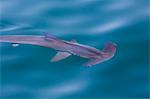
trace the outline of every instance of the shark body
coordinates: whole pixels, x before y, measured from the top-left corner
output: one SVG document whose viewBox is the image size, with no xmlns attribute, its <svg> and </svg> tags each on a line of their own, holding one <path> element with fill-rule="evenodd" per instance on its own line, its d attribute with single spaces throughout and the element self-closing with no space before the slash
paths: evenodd
<svg viewBox="0 0 150 99">
<path fill-rule="evenodd" d="M 111 42 L 107 43 L 104 48 L 103 50 L 99 50 L 93 47 L 92 47 L 85 45 L 77 43 L 78 42 L 74 40 L 70 41 L 61 40 L 47 33 L 44 33 L 44 36 L 30 35 L 6 35 L 0 36 L 0 42 L 5 42 L 12 43 L 14 47 L 17 46 L 19 45 L 17 44 L 28 44 L 40 46 L 51 48 L 55 49 L 55 50 L 59 51 L 51 60 L 51 62 L 56 62 L 66 58 L 73 54 L 81 57 L 91 59 L 86 63 L 83 65 L 87 66 L 92 66 L 105 61 L 111 59 L 114 55 L 116 51 L 116 44 Z"/>
</svg>

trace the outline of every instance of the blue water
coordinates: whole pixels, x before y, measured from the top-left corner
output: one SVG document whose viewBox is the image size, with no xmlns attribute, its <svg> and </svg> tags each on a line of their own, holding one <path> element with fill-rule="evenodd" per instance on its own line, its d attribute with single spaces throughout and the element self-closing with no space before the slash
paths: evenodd
<svg viewBox="0 0 150 99">
<path fill-rule="evenodd" d="M 109 41 L 115 42 L 118 45 L 116 55 L 110 60 L 89 68 L 83 66 L 81 65 L 88 60 L 77 56 L 72 56 L 66 59 L 56 63 L 50 63 L 50 59 L 56 54 L 56 51 L 52 49 L 36 46 L 28 45 L 21 45 L 15 48 L 14 48 L 8 43 L 1 43 L 0 46 L 1 51 L 0 55 L 1 79 L 1 95 L 2 99 L 58 99 L 87 98 L 91 99 L 96 98 L 96 99 L 103 98 L 148 98 L 148 59 L 148 33 L 149 35 L 148 27 L 148 0 L 62 0 L 1 0 L 0 3 L 1 14 L 0 23 L 0 34 L 3 35 L 9 34 L 26 35 L 43 35 L 42 32 L 47 32 L 60 38 L 66 40 L 76 39 L 80 43 L 92 46 L 99 49 L 103 48 L 105 43 Z"/>
</svg>

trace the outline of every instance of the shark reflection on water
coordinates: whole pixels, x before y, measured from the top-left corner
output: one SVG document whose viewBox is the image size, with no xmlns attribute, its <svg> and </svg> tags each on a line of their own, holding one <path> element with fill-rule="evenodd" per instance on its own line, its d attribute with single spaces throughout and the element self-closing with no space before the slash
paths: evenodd
<svg viewBox="0 0 150 99">
<path fill-rule="evenodd" d="M 44 33 L 44 35 L 43 36 L 33 35 L 4 35 L 0 36 L 0 42 L 4 42 L 13 43 L 11 44 L 15 47 L 19 45 L 20 44 L 28 44 L 40 46 L 51 48 L 52 48 L 58 51 L 58 52 L 51 60 L 51 62 L 56 62 L 66 58 L 70 56 L 71 55 L 76 55 L 81 57 L 90 59 L 87 63 L 83 64 L 86 66 L 90 66 L 89 67 L 105 61 L 111 59 L 114 55 L 116 51 L 116 44 L 111 42 L 107 43 L 106 44 L 104 48 L 105 49 L 100 50 L 96 49 L 96 48 L 81 44 L 77 43 L 78 42 L 74 40 L 70 41 L 60 40 L 60 39 L 53 36 L 48 33 Z"/>
</svg>

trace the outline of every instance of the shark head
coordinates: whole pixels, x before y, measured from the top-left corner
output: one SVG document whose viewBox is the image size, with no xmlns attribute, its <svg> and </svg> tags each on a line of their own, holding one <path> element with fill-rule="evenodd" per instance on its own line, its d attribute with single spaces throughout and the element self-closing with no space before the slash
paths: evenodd
<svg viewBox="0 0 150 99">
<path fill-rule="evenodd" d="M 90 67 L 99 63 L 101 63 L 110 59 L 113 57 L 116 51 L 116 49 L 117 45 L 115 43 L 110 42 L 106 43 L 106 44 L 103 50 L 101 51 L 103 52 L 96 53 L 95 58 L 90 58 L 92 59 L 83 65 Z"/>
<path fill-rule="evenodd" d="M 101 51 L 100 51 L 95 54 L 96 58 L 101 58 L 99 59 L 103 58 L 106 58 L 114 55 L 116 51 L 117 44 L 116 44 L 112 42 L 107 42 L 105 45 L 104 49 Z"/>
<path fill-rule="evenodd" d="M 104 48 L 103 51 L 103 52 L 111 54 L 114 54 L 116 51 L 117 44 L 116 44 L 112 42 L 107 42 L 109 43 L 106 43 Z"/>
<path fill-rule="evenodd" d="M 108 60 L 112 58 L 116 52 L 116 50 L 117 44 L 116 44 L 112 42 L 108 42 L 107 44 L 106 42 L 104 49 L 102 50 L 103 52 L 103 56 L 102 54 L 103 60 Z"/>
</svg>

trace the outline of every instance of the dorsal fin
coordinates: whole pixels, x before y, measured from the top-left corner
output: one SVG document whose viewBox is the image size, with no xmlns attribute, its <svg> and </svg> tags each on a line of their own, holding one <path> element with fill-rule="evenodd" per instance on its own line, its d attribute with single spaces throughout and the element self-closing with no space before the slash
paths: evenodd
<svg viewBox="0 0 150 99">
<path fill-rule="evenodd" d="M 54 36 L 46 32 L 44 32 L 44 36 L 46 40 L 57 40 L 59 39 Z"/>
<path fill-rule="evenodd" d="M 66 58 L 70 56 L 71 54 L 67 52 L 58 52 L 51 60 L 51 62 L 56 62 Z"/>
</svg>

